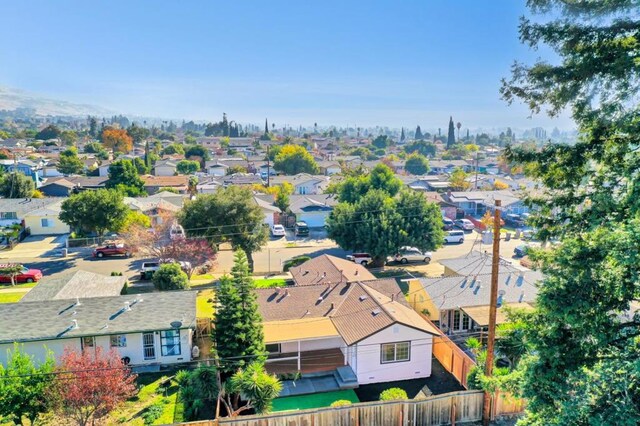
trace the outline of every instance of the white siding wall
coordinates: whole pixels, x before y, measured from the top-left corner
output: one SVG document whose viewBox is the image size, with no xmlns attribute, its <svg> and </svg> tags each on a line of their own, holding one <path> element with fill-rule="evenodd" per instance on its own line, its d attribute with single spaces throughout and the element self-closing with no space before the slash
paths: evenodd
<svg viewBox="0 0 640 426">
<path fill-rule="evenodd" d="M 405 326 L 396 324 L 389 327 L 363 340 L 355 345 L 356 363 L 351 365 L 356 373 L 359 384 L 379 383 L 384 382 L 428 377 L 431 375 L 432 353 L 432 335 Z M 381 364 L 381 343 L 403 342 L 411 341 L 410 361 Z"/>
<path fill-rule="evenodd" d="M 187 362 L 191 360 L 191 330 L 180 330 L 181 350 L 181 355 L 177 356 L 161 356 L 160 332 L 156 332 L 155 336 L 155 346 L 156 358 L 152 360 L 144 360 L 142 337 L 142 333 L 126 334 L 126 347 L 118 347 L 117 349 L 121 357 L 130 357 L 130 365 L 159 364 L 167 364 Z M 63 354 L 65 347 L 70 347 L 79 351 L 81 348 L 81 338 L 71 338 L 69 339 L 64 339 L 36 342 L 28 342 L 23 344 L 23 350 L 27 353 L 34 356 L 37 361 L 42 362 L 46 356 L 47 349 L 53 352 L 56 360 Z M 101 347 L 105 353 L 110 350 L 110 336 L 95 336 L 95 347 Z M 7 356 L 7 349 L 13 349 L 13 344 L 2 344 L 0 347 L 0 363 L 6 364 Z"/>
<path fill-rule="evenodd" d="M 25 226 L 31 229 L 31 235 L 56 235 L 67 234 L 71 232 L 70 227 L 59 219 L 57 216 L 25 216 Z M 42 219 L 48 219 L 48 227 L 42 227 Z"/>
<path fill-rule="evenodd" d="M 339 336 L 334 338 L 321 339 L 313 340 L 309 340 L 301 341 L 301 352 L 307 351 L 327 349 L 336 348 L 340 348 L 344 346 L 343 340 Z M 281 343 L 281 353 L 297 352 L 297 342 L 295 341 L 293 342 L 289 342 Z"/>
</svg>

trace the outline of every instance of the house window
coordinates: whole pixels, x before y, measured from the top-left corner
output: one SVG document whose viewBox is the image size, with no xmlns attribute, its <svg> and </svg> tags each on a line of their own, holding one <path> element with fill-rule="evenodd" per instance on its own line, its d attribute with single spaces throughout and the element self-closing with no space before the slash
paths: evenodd
<svg viewBox="0 0 640 426">
<path fill-rule="evenodd" d="M 399 342 L 395 343 L 383 344 L 381 346 L 381 363 L 388 363 L 410 361 L 410 342 Z"/>
<path fill-rule="evenodd" d="M 180 330 L 166 330 L 160 332 L 161 338 L 161 352 L 162 356 L 174 356 L 181 355 Z"/>
<path fill-rule="evenodd" d="M 277 354 L 281 352 L 281 347 L 280 343 L 277 343 L 273 344 L 266 344 L 266 351 L 270 354 Z"/>
<path fill-rule="evenodd" d="M 0 212 L 0 219 L 7 220 L 16 220 L 17 218 L 17 213 L 15 212 Z"/>
<path fill-rule="evenodd" d="M 54 221 L 51 219 L 50 219 L 45 218 L 41 219 L 41 226 L 44 228 L 50 227 L 54 227 Z"/>
<path fill-rule="evenodd" d="M 94 336 L 86 336 L 81 338 L 81 345 L 82 349 L 91 348 L 93 348 L 95 345 L 95 340 Z"/>
<path fill-rule="evenodd" d="M 113 347 L 126 347 L 127 345 L 126 340 L 126 336 L 124 335 L 113 335 L 111 336 L 110 337 L 110 346 Z"/>
</svg>

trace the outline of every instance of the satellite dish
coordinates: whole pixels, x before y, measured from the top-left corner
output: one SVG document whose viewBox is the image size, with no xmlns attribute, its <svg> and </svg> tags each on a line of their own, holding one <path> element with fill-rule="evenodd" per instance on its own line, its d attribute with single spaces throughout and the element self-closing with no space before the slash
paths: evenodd
<svg viewBox="0 0 640 426">
<path fill-rule="evenodd" d="M 170 323 L 170 324 L 172 328 L 178 329 L 182 326 L 182 322 L 180 321 L 174 321 Z"/>
</svg>

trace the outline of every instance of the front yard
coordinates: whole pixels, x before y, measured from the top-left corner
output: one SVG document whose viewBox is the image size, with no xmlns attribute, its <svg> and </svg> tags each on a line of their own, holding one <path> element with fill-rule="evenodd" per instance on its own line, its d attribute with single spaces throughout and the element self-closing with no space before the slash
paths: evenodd
<svg viewBox="0 0 640 426">
<path fill-rule="evenodd" d="M 337 400 L 347 400 L 353 403 L 360 402 L 354 390 L 341 390 L 339 391 L 313 394 L 289 397 L 278 398 L 273 401 L 273 407 L 272 412 L 299 410 L 327 407 Z"/>
<path fill-rule="evenodd" d="M 23 292 L 0 292 L 0 303 L 13 303 L 17 302 L 22 299 L 22 297 L 27 293 Z"/>
</svg>

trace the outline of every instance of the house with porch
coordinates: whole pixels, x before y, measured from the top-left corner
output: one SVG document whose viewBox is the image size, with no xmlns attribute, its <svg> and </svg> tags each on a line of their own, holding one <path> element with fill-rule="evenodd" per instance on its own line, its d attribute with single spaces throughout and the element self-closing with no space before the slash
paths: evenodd
<svg viewBox="0 0 640 426">
<path fill-rule="evenodd" d="M 196 318 L 196 291 L 176 291 L 133 295 L 28 301 L 18 303 L 0 304 L 0 364 L 7 365 L 7 351 L 17 343 L 21 344 L 23 350 L 38 362 L 43 362 L 48 351 L 52 351 L 55 358 L 59 359 L 66 347 L 76 350 L 93 350 L 100 346 L 105 352 L 115 348 L 123 360 L 131 366 L 145 366 L 157 368 L 163 365 L 184 363 L 192 360 L 192 341 Z"/>
<path fill-rule="evenodd" d="M 465 335 L 471 332 L 486 331 L 488 324 L 492 255 L 473 251 L 469 256 L 440 261 L 446 267 L 443 277 L 413 279 L 409 281 L 410 306 L 427 316 L 444 332 L 450 335 Z M 540 272 L 516 267 L 508 261 L 500 260 L 498 281 L 498 324 L 506 321 L 505 307 L 520 309 L 531 309 L 536 297 L 538 289 L 537 284 L 543 277 Z"/>
<path fill-rule="evenodd" d="M 257 290 L 259 310 L 263 318 L 264 333 L 268 351 L 267 370 L 276 373 L 301 372 L 303 380 L 306 374 L 321 375 L 325 372 L 327 381 L 335 380 L 335 388 L 351 388 L 366 384 L 430 377 L 431 367 L 433 336 L 440 333 L 409 306 L 394 278 L 368 281 L 339 282 Z"/>
</svg>

